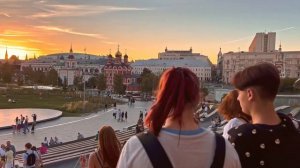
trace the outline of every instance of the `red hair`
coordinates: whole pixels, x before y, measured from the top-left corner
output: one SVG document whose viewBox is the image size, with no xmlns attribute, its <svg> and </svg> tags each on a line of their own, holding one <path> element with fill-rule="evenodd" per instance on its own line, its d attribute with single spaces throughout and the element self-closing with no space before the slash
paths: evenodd
<svg viewBox="0 0 300 168">
<path fill-rule="evenodd" d="M 179 124 L 181 127 L 181 117 L 184 109 L 187 104 L 190 104 L 196 107 L 200 99 L 200 94 L 199 81 L 197 77 L 193 72 L 186 68 L 182 68 L 178 67 L 179 68 L 171 68 L 165 71 L 162 75 L 160 80 L 155 103 L 152 106 L 145 120 L 145 124 L 149 127 L 150 131 L 157 137 L 163 125 L 168 117 L 171 117 L 175 119 L 179 119 Z"/>
<path fill-rule="evenodd" d="M 119 157 L 121 149 L 121 145 L 117 137 L 116 136 L 115 132 L 111 126 L 104 126 L 99 130 L 98 141 L 100 149 L 98 152 L 102 154 L 104 162 L 108 164 L 111 167 L 116 167 Z"/>
</svg>

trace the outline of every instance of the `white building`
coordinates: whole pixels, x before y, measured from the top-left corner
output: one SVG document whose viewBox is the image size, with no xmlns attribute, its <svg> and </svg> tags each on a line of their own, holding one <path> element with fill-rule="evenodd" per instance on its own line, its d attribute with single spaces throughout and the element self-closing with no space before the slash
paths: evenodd
<svg viewBox="0 0 300 168">
<path fill-rule="evenodd" d="M 83 79 L 86 81 L 91 77 L 101 73 L 102 69 L 107 62 L 107 58 L 103 56 L 98 56 L 89 54 L 79 53 L 73 53 L 72 47 L 69 53 L 60 53 L 43 56 L 41 56 L 37 59 L 33 59 L 28 61 L 21 62 L 21 71 L 28 67 L 31 67 L 33 71 L 41 71 L 46 72 L 54 68 L 58 72 L 58 76 L 60 77 L 62 81 L 67 83 L 67 85 L 74 85 L 74 78 L 77 76 L 83 76 Z"/>
<path fill-rule="evenodd" d="M 211 64 L 207 57 L 206 59 L 192 60 L 192 59 L 172 60 L 162 60 L 158 59 L 142 60 L 137 61 L 131 64 L 133 68 L 132 72 L 135 74 L 142 74 L 144 68 L 151 70 L 154 74 L 159 75 L 165 70 L 169 68 L 176 67 L 183 67 L 188 68 L 197 75 L 198 79 L 202 81 L 210 81 L 211 79 Z"/>
<path fill-rule="evenodd" d="M 190 50 L 168 50 L 166 47 L 165 52 L 158 53 L 158 59 L 163 60 L 178 60 L 187 59 L 198 60 L 202 60 L 207 58 L 207 56 L 202 55 L 199 53 L 193 53 L 191 47 Z"/>
</svg>

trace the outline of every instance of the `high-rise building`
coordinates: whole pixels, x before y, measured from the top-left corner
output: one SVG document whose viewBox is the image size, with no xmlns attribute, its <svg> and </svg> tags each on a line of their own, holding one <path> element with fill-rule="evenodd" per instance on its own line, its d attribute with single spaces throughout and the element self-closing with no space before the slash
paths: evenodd
<svg viewBox="0 0 300 168">
<path fill-rule="evenodd" d="M 271 52 L 275 51 L 276 33 L 277 32 L 269 32 L 267 33 L 256 33 L 256 34 L 249 48 L 249 52 Z"/>
</svg>

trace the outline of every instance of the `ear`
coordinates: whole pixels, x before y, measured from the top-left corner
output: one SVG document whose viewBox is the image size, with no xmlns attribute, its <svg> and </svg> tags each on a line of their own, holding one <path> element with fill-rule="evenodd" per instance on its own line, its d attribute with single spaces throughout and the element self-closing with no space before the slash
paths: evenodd
<svg viewBox="0 0 300 168">
<path fill-rule="evenodd" d="M 251 88 L 249 88 L 248 87 L 247 92 L 248 101 L 253 101 L 255 97 L 254 98 L 255 95 L 254 90 Z"/>
</svg>

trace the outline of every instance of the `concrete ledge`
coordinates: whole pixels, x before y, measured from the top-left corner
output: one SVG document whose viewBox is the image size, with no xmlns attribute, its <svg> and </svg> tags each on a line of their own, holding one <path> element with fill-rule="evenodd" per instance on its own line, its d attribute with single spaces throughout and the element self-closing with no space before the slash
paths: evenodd
<svg viewBox="0 0 300 168">
<path fill-rule="evenodd" d="M 37 123 L 45 122 L 48 121 L 56 119 L 61 117 L 62 115 L 62 111 L 50 109 L 45 109 L 27 108 L 19 108 L 21 109 L 2 109 L 1 108 L 0 113 L 4 114 L 7 113 L 13 113 L 14 110 L 17 111 L 21 111 L 17 113 L 17 115 L 13 118 L 9 118 L 9 120 L 11 124 L 9 125 L 4 123 L 3 126 L 0 118 L 0 130 L 7 129 L 11 129 L 12 127 L 15 123 L 14 121 L 16 116 L 20 117 L 21 113 L 24 117 L 25 116 L 27 115 L 32 121 L 31 115 L 31 114 L 36 113 L 37 115 Z M 40 117 L 43 118 L 39 120 L 39 115 L 45 115 L 41 113 L 47 113 L 52 112 L 51 111 L 56 113 L 52 115 L 50 113 L 49 117 Z M 28 122 L 30 123 L 27 125 L 32 125 L 32 122 Z M 39 112 L 39 110 L 44 110 L 43 112 Z M 25 112 L 26 113 L 22 112 L 23 109 Z"/>
</svg>

